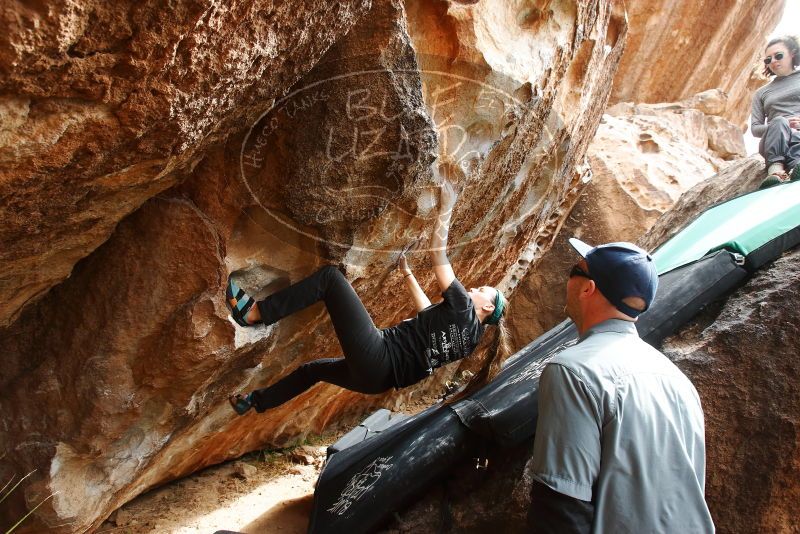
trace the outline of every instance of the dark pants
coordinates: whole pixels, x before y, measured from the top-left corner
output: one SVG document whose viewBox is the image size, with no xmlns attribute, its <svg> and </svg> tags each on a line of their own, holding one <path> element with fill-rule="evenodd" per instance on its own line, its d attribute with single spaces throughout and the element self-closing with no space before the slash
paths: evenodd
<svg viewBox="0 0 800 534">
<path fill-rule="evenodd" d="M 321 380 L 356 392 L 372 394 L 384 392 L 394 386 L 393 370 L 382 332 L 377 328 L 352 287 L 339 270 L 332 266 L 326 266 L 310 276 L 276 293 L 257 303 L 263 322 L 268 325 L 320 301 L 324 301 L 345 358 L 321 359 L 306 363 L 273 385 L 253 392 L 252 399 L 257 411 L 262 412 L 267 409 L 275 407 L 295 397 Z"/>
<path fill-rule="evenodd" d="M 767 165 L 775 163 L 783 163 L 785 168 L 789 170 L 800 162 L 800 131 L 790 128 L 788 120 L 784 117 L 778 117 L 768 122 L 766 131 L 759 144 L 759 152 L 765 159 Z"/>
</svg>

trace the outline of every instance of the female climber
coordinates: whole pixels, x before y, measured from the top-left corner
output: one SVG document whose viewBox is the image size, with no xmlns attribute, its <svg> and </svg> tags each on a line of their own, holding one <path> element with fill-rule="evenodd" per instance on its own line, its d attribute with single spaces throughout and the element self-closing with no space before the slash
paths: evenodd
<svg viewBox="0 0 800 534">
<path fill-rule="evenodd" d="M 445 180 L 440 192 L 439 212 L 430 242 L 433 269 L 444 300 L 432 306 L 409 268 L 404 253 L 400 256 L 397 267 L 403 275 L 416 309 L 416 315 L 390 328 L 378 329 L 352 287 L 339 270 L 332 266 L 323 267 L 312 275 L 258 302 L 253 299 L 229 279 L 226 295 L 233 319 L 240 325 L 271 324 L 320 300 L 324 301 L 345 358 L 318 359 L 304 364 L 271 386 L 244 394 L 233 395 L 228 400 L 240 416 L 252 408 L 259 412 L 276 407 L 297 396 L 318 382 L 326 382 L 360 393 L 375 394 L 412 385 L 428 376 L 438 367 L 470 355 L 483 335 L 486 325 L 496 325 L 498 329 L 494 347 L 495 359 L 498 352 L 507 354 L 508 346 L 504 318 L 508 305 L 502 293 L 494 287 L 484 286 L 466 291 L 455 275 L 446 255 L 447 238 L 451 213 L 457 197 L 454 186 Z"/>
<path fill-rule="evenodd" d="M 770 40 L 765 50 L 764 65 L 764 74 L 775 78 L 757 90 L 752 100 L 751 129 L 754 136 L 760 138 L 759 151 L 766 161 L 768 175 L 762 184 L 761 189 L 787 181 L 795 181 L 800 179 L 800 113 L 800 70 L 795 70 L 800 62 L 800 53 L 797 37 L 785 36 Z"/>
</svg>

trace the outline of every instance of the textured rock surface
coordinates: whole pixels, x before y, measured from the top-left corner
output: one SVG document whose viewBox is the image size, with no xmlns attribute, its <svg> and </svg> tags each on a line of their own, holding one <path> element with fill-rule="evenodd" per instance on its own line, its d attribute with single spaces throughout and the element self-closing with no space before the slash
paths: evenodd
<svg viewBox="0 0 800 534">
<path fill-rule="evenodd" d="M 777 24 L 783 12 L 785 0 L 726 0 L 719 2 L 688 2 L 676 0 L 645 0 L 626 3 L 630 35 L 611 98 L 611 102 L 672 102 L 681 100 L 701 91 L 717 87 L 728 93 L 731 99 L 723 116 L 732 122 L 743 126 L 748 116 L 753 91 L 765 83 L 760 74 L 759 59 L 766 43 L 765 38 Z"/>
<path fill-rule="evenodd" d="M 65 161 L 79 160 L 79 171 L 34 149 L 28 163 L 40 179 L 2 183 L 8 217 L 53 204 L 46 223 L 33 219 L 41 243 L 24 239 L 18 226 L 3 227 L 3 254 L 18 251 L 20 263 L 2 263 L 14 274 L 39 261 L 39 249 L 59 254 L 57 231 L 73 237 L 64 247 L 81 252 L 51 271 L 46 265 L 36 285 L 12 274 L 7 302 L 39 294 L 65 276 L 81 256 L 70 277 L 24 309 L 10 306 L 5 318 L 18 318 L 0 331 L 0 346 L 10 347 L 1 365 L 0 409 L 5 415 L 0 441 L 7 454 L 0 463 L 3 473 L 37 471 L 3 509 L 4 518 L 17 517 L 54 491 L 58 493 L 37 511 L 31 530 L 60 525 L 63 532 L 89 530 L 122 503 L 153 486 L 267 444 L 287 444 L 337 423 L 349 423 L 376 404 L 392 407 L 437 390 L 448 369 L 416 389 L 369 398 L 321 384 L 279 410 L 233 419 L 225 398 L 230 392 L 270 384 L 306 360 L 340 354 L 323 306 L 317 305 L 270 328 L 240 329 L 229 322 L 222 294 L 227 273 L 234 270 L 245 286 L 270 293 L 328 263 L 341 263 L 379 327 L 391 325 L 412 313 L 401 280 L 390 272 L 398 248 L 430 231 L 436 179 L 444 174 L 465 186 L 452 223 L 450 259 L 464 284 L 496 283 L 509 290 L 549 246 L 586 180 L 585 152 L 599 122 L 624 43 L 625 18 L 604 2 L 555 5 L 535 16 L 523 4 L 496 1 L 473 5 L 415 2 L 376 1 L 366 16 L 364 2 L 330 13 L 310 4 L 287 4 L 262 25 L 245 23 L 271 12 L 266 6 L 216 7 L 173 21 L 167 37 L 152 21 L 170 18 L 147 4 L 103 20 L 101 8 L 76 7 L 77 14 L 119 30 L 122 35 L 110 54 L 140 53 L 143 71 L 111 68 L 107 84 L 151 88 L 157 81 L 168 103 L 152 108 L 131 96 L 133 132 L 111 130 L 108 147 L 99 136 L 71 138 Z M 46 69 L 44 60 L 4 67 L 11 74 L 8 92 L 46 100 L 55 87 L 92 86 L 102 67 Z M 126 210 L 107 212 L 75 201 L 84 190 L 90 198 L 99 177 L 160 158 L 152 174 L 136 174 L 143 190 Z M 76 59 L 54 44 L 30 42 L 28 56 Z M 71 221 L 90 216 L 105 230 L 89 239 Z M 431 296 L 434 282 L 420 251 L 411 258 Z M 520 65 L 503 56 L 503 47 L 538 51 Z M 37 196 L 58 178 L 63 187 L 49 205 Z M 84 43 L 74 49 L 92 63 L 107 56 Z M 144 45 L 150 42 L 167 44 L 163 58 Z M 173 48 L 182 74 L 169 74 Z M 504 42 L 485 32 L 505 27 Z M 124 181 L 120 187 L 127 195 L 137 188 Z M 52 16 L 51 26 L 68 19 Z"/>
<path fill-rule="evenodd" d="M 731 174 L 724 170 L 713 182 L 722 184 L 742 175 L 740 166 L 725 160 L 710 148 L 725 143 L 733 150 L 743 149 L 742 133 L 723 118 L 711 114 L 723 109 L 726 98 L 718 91 L 708 91 L 680 103 L 662 104 L 618 104 L 607 110 L 588 151 L 593 177 L 565 222 L 558 240 L 537 265 L 529 271 L 515 293 L 510 325 L 516 348 L 522 347 L 564 319 L 565 275 L 576 261 L 577 256 L 567 242 L 568 237 L 577 236 L 589 243 L 596 244 L 614 241 L 636 241 L 653 225 L 660 215 L 669 209 L 684 191 L 730 165 L 735 165 Z M 721 190 L 705 198 L 720 198 Z M 752 172 L 759 175 L 757 163 L 753 163 Z M 711 121 L 720 126 L 709 127 Z"/>
<path fill-rule="evenodd" d="M 706 416 L 707 477 L 706 496 L 719 533 L 795 532 L 800 514 L 800 362 L 797 351 L 800 344 L 800 308 L 794 304 L 800 299 L 800 251 L 794 250 L 761 272 L 722 306 L 709 309 L 695 320 L 694 324 L 665 341 L 664 352 L 684 370 L 698 389 Z"/>
<path fill-rule="evenodd" d="M 55 4 L 14 2 L 2 8 L 3 30 L 0 41 L 0 218 L 0 326 L 9 324 L 22 310 L 68 276 L 74 264 L 108 239 L 116 224 L 150 198 L 172 186 L 197 163 L 204 150 L 250 122 L 314 65 L 334 40 L 345 33 L 369 6 L 369 0 L 353 0 L 334 3 L 311 0 L 291 3 L 191 0 L 174 2 L 166 13 L 158 2 L 106 2 L 83 0 Z"/>
<path fill-rule="evenodd" d="M 722 200 L 731 198 L 747 192 L 756 190 L 765 177 L 766 173 L 762 158 L 756 156 L 742 159 L 730 165 L 717 175 L 698 184 L 682 195 L 672 209 L 659 218 L 649 231 L 638 240 L 638 244 L 647 250 L 653 250 L 660 244 L 665 242 L 681 229 L 699 213 Z"/>
</svg>

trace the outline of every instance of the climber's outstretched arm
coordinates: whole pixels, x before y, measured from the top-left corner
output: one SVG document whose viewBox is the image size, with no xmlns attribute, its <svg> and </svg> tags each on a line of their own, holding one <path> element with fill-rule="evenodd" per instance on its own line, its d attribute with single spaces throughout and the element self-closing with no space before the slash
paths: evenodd
<svg viewBox="0 0 800 534">
<path fill-rule="evenodd" d="M 409 266 L 404 252 L 402 252 L 398 260 L 397 267 L 401 272 L 403 274 L 406 286 L 412 298 L 417 312 L 421 311 L 431 305 L 430 301 L 419 285 Z"/>
<path fill-rule="evenodd" d="M 455 278 L 454 272 L 447 257 L 447 244 L 449 228 L 452 213 L 457 197 L 457 193 L 453 185 L 449 181 L 444 180 L 440 192 L 439 210 L 431 237 L 430 246 L 431 258 L 435 275 L 442 293 L 449 287 Z"/>
</svg>

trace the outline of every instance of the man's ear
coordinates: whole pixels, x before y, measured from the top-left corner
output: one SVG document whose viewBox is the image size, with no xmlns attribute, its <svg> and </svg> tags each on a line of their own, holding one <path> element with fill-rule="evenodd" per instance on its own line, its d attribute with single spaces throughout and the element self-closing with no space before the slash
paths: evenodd
<svg viewBox="0 0 800 534">
<path fill-rule="evenodd" d="M 587 279 L 583 287 L 581 288 L 580 295 L 581 298 L 588 298 L 594 295 L 597 290 L 594 280 Z"/>
<path fill-rule="evenodd" d="M 494 304 L 489 303 L 482 305 L 482 310 L 487 311 L 485 312 L 491 313 L 493 312 L 495 308 Z"/>
</svg>

